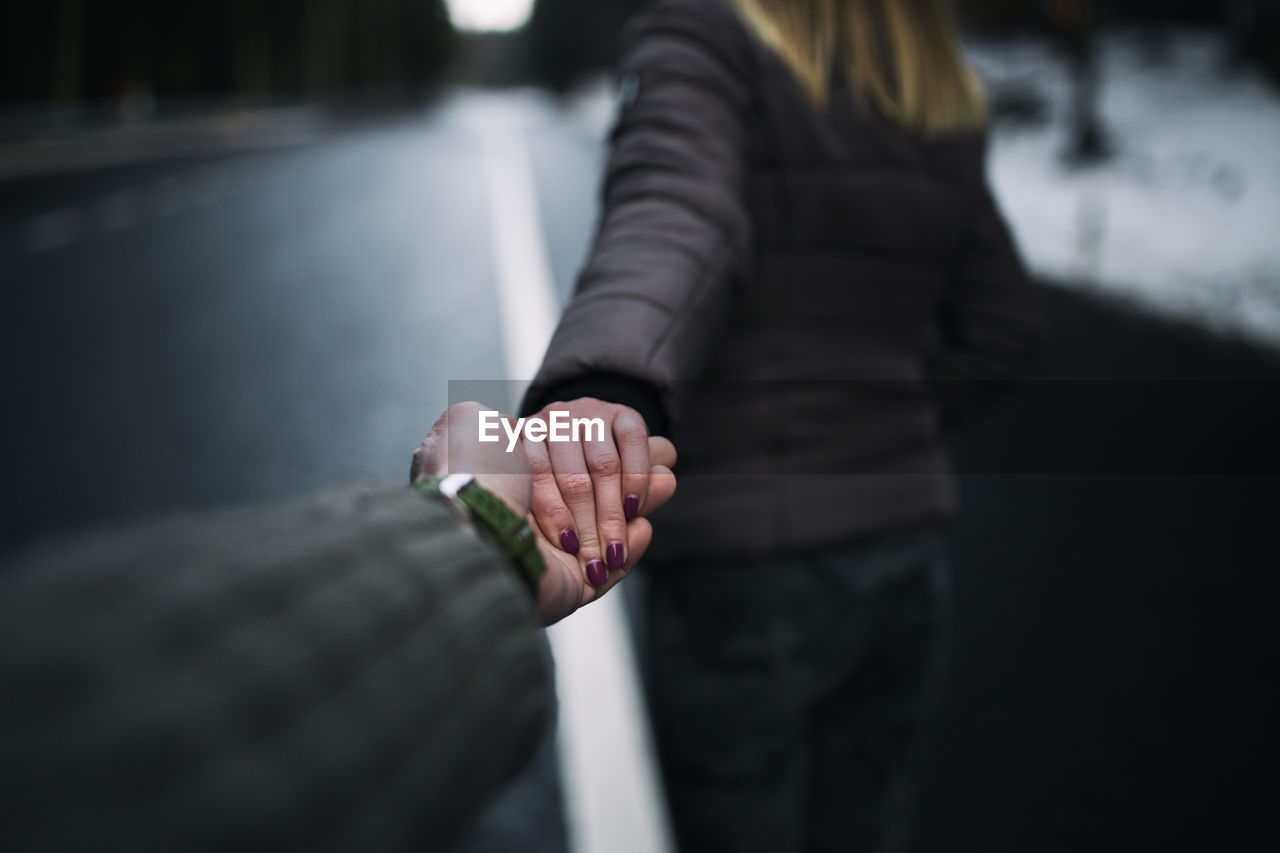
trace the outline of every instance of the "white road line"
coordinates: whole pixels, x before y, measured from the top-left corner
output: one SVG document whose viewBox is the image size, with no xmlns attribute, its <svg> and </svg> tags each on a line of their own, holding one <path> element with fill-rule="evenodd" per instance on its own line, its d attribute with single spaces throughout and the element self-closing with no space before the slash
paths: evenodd
<svg viewBox="0 0 1280 853">
<path fill-rule="evenodd" d="M 555 656 L 560 707 L 559 738 L 570 847 L 576 853 L 669 853 L 673 848 L 641 692 L 639 674 L 619 594 L 601 599 L 548 631 Z M 557 310 L 523 130 L 515 120 L 503 119 L 502 108 L 511 104 L 487 104 L 468 124 L 478 136 L 484 156 L 506 352 L 507 376 L 527 381 L 535 373 L 554 328 Z"/>
<path fill-rule="evenodd" d="M 531 379 L 539 366 L 556 322 L 556 303 L 536 200 L 536 194 L 520 127 L 478 129 L 485 160 L 489 208 L 494 245 L 508 377 L 518 380 Z"/>
</svg>

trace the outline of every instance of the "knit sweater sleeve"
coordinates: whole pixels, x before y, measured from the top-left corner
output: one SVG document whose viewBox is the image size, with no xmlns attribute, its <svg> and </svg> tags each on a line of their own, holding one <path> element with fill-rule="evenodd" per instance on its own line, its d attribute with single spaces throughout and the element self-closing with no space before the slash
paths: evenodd
<svg viewBox="0 0 1280 853">
<path fill-rule="evenodd" d="M 8 561 L 0 580 L 0 847 L 7 849 L 255 850 L 262 849 L 400 850 L 416 846 L 446 847 L 493 791 L 531 757 L 551 713 L 549 659 L 527 596 L 500 557 L 460 527 L 446 509 L 407 489 L 344 489 L 272 508 L 176 519 L 35 550 Z"/>
</svg>

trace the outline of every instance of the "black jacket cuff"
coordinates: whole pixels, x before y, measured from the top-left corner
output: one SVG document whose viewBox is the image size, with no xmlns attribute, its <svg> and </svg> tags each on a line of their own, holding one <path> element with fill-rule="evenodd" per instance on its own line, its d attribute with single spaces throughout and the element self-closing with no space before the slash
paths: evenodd
<svg viewBox="0 0 1280 853">
<path fill-rule="evenodd" d="M 619 374 L 599 373 L 563 382 L 547 384 L 535 383 L 525 395 L 519 415 L 525 417 L 538 413 L 548 402 L 567 401 L 588 397 L 631 407 L 644 419 L 650 435 L 666 435 L 669 424 L 657 390 L 647 382 Z"/>
</svg>

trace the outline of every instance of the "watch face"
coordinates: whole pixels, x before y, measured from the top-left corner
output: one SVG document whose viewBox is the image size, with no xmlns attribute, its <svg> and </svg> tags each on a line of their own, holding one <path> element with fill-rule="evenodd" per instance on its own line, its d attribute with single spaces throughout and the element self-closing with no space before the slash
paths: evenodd
<svg viewBox="0 0 1280 853">
<path fill-rule="evenodd" d="M 472 473 L 452 473 L 445 476 L 440 480 L 437 487 L 440 493 L 451 500 L 455 500 L 462 489 L 474 482 L 475 478 Z"/>
</svg>

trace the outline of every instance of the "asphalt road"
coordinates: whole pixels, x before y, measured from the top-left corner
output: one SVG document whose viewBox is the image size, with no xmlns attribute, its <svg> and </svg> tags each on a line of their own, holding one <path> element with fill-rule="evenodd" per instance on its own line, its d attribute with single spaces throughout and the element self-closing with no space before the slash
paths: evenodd
<svg viewBox="0 0 1280 853">
<path fill-rule="evenodd" d="M 956 462 L 962 473 L 962 513 L 954 526 L 955 647 L 934 730 L 925 750 L 911 851 L 927 851 L 1280 851 L 1280 764 L 1277 609 L 1280 598 L 1280 558 L 1276 521 L 1280 508 L 1280 360 L 1064 292 L 1048 290 L 1052 338 L 1043 379 L 958 436 Z"/>
<path fill-rule="evenodd" d="M 499 378 L 503 371 L 480 157 L 470 135 L 439 112 L 340 133 L 317 145 L 229 157 L 169 161 L 95 173 L 20 181 L 6 185 L 0 205 L 0 269 L 9 303 L 3 362 L 10 458 L 3 540 L 9 546 L 39 534 L 174 509 L 273 499 L 341 480 L 404 478 L 410 453 L 445 404 L 449 378 Z"/>
<path fill-rule="evenodd" d="M 231 155 L 181 158 L 85 173 L 9 181 L 0 188 L 0 281 L 7 304 L 0 362 L 4 385 L 5 497 L 0 544 L 11 549 L 35 538 L 171 511 L 276 499 L 340 481 L 404 479 L 410 452 L 447 400 L 447 380 L 501 377 L 503 357 L 479 150 L 456 101 L 428 113 L 344 129 L 312 144 Z M 1049 294 L 1054 335 L 1046 377 L 958 438 L 965 513 L 954 525 L 955 615 L 953 662 L 923 760 L 912 851 L 1277 850 L 1276 635 L 1280 362 L 1058 291 Z M 527 127 L 551 267 L 562 296 L 589 235 L 599 150 L 588 134 L 554 117 Z M 556 795 L 534 782 L 511 795 L 470 849 L 556 850 L 564 844 Z"/>
</svg>

